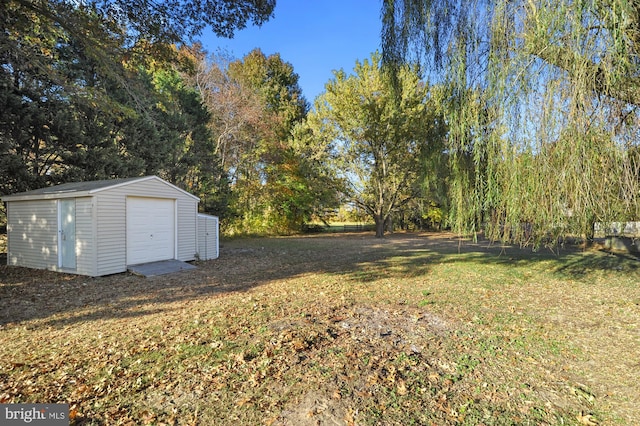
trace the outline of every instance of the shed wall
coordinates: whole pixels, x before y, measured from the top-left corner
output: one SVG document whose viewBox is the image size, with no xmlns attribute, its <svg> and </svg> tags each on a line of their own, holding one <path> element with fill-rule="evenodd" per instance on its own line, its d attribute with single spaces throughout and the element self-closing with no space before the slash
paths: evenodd
<svg viewBox="0 0 640 426">
<path fill-rule="evenodd" d="M 183 196 L 177 200 L 177 212 L 178 216 L 177 227 L 177 259 L 183 261 L 195 260 L 197 251 L 197 201 L 188 197 Z"/>
<path fill-rule="evenodd" d="M 13 201 L 8 203 L 8 257 L 7 264 L 39 269 L 59 270 L 58 263 L 58 200 Z M 76 216 L 75 220 L 76 232 L 76 242 L 75 247 L 77 263 L 75 273 L 86 275 L 95 275 L 96 271 L 92 213 L 93 213 L 91 197 L 76 198 Z"/>
<path fill-rule="evenodd" d="M 76 198 L 76 273 L 83 275 L 97 276 L 95 233 L 94 208 L 94 202 L 92 197 Z"/>
<path fill-rule="evenodd" d="M 127 196 L 176 199 L 177 207 L 177 234 L 178 250 L 177 259 L 185 261 L 195 259 L 196 245 L 196 234 L 195 217 L 197 210 L 197 200 L 192 198 L 168 185 L 154 179 L 137 182 L 101 191 L 95 194 L 96 201 L 97 247 L 97 275 L 106 275 L 126 271 L 126 200 Z"/>
<path fill-rule="evenodd" d="M 96 221 L 96 261 L 97 275 L 105 275 L 122 272 L 126 272 L 126 256 L 125 197 L 118 194 L 101 194 L 95 197 Z"/>
<path fill-rule="evenodd" d="M 7 220 L 8 250 L 7 264 L 16 266 L 21 266 L 38 269 L 56 269 L 58 262 L 57 231 L 57 200 L 35 200 L 33 201 L 16 201 L 7 203 Z"/>
</svg>

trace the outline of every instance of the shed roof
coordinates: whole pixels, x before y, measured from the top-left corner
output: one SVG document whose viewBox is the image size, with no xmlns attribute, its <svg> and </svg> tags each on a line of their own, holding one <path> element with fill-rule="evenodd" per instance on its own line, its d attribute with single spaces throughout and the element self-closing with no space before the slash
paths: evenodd
<svg viewBox="0 0 640 426">
<path fill-rule="evenodd" d="M 20 201 L 42 199 L 51 199 L 87 196 L 104 190 L 126 185 L 136 182 L 140 182 L 148 180 L 157 180 L 191 197 L 199 200 L 199 198 L 156 176 L 146 176 L 142 177 L 124 178 L 92 181 L 67 183 L 9 195 L 2 197 L 2 201 Z"/>
</svg>

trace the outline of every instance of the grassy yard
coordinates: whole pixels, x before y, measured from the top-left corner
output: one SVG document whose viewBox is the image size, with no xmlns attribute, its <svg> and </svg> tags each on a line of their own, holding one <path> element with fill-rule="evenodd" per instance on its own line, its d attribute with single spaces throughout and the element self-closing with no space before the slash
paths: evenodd
<svg viewBox="0 0 640 426">
<path fill-rule="evenodd" d="M 260 239 L 239 239 L 222 243 L 220 260 L 199 263 L 197 270 L 148 279 L 126 274 L 96 279 L 0 266 L 0 403 L 37 402 L 65 402 L 71 405 L 72 424 L 329 425 L 386 425 L 637 424 L 640 419 L 640 266 L 638 259 L 595 251 L 564 250 L 557 254 L 460 240 L 449 234 L 395 234 L 381 240 L 368 233 Z"/>
</svg>

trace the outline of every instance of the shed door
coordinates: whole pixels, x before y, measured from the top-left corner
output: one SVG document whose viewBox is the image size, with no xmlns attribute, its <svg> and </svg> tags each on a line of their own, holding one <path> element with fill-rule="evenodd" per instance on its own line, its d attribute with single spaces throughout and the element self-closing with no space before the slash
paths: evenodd
<svg viewBox="0 0 640 426">
<path fill-rule="evenodd" d="M 58 201 L 58 264 L 60 268 L 74 270 L 76 269 L 76 204 L 75 199 L 64 199 Z"/>
<path fill-rule="evenodd" d="M 199 248 L 198 255 L 201 260 L 208 260 L 218 258 L 218 218 L 213 216 L 198 214 L 198 240 Z"/>
<path fill-rule="evenodd" d="M 128 197 L 126 206 L 127 214 L 126 231 L 127 264 L 132 265 L 170 259 L 175 259 L 175 230 L 176 226 L 175 217 L 175 200 L 167 199 Z"/>
</svg>

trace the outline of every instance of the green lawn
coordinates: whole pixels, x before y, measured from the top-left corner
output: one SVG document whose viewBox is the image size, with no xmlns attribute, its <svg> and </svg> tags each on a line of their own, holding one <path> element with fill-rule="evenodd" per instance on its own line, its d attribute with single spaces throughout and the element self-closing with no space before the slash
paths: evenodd
<svg viewBox="0 0 640 426">
<path fill-rule="evenodd" d="M 198 264 L 198 270 L 148 279 L 126 274 L 94 279 L 0 266 L 0 402 L 66 402 L 72 406 L 72 424 L 163 424 L 241 425 L 506 424 L 633 424 L 640 416 L 640 366 L 637 355 L 640 351 L 640 264 L 637 259 L 594 251 L 565 250 L 557 254 L 460 240 L 449 234 L 395 234 L 380 240 L 367 233 L 260 239 L 240 239 L 222 242 L 220 259 Z"/>
</svg>

